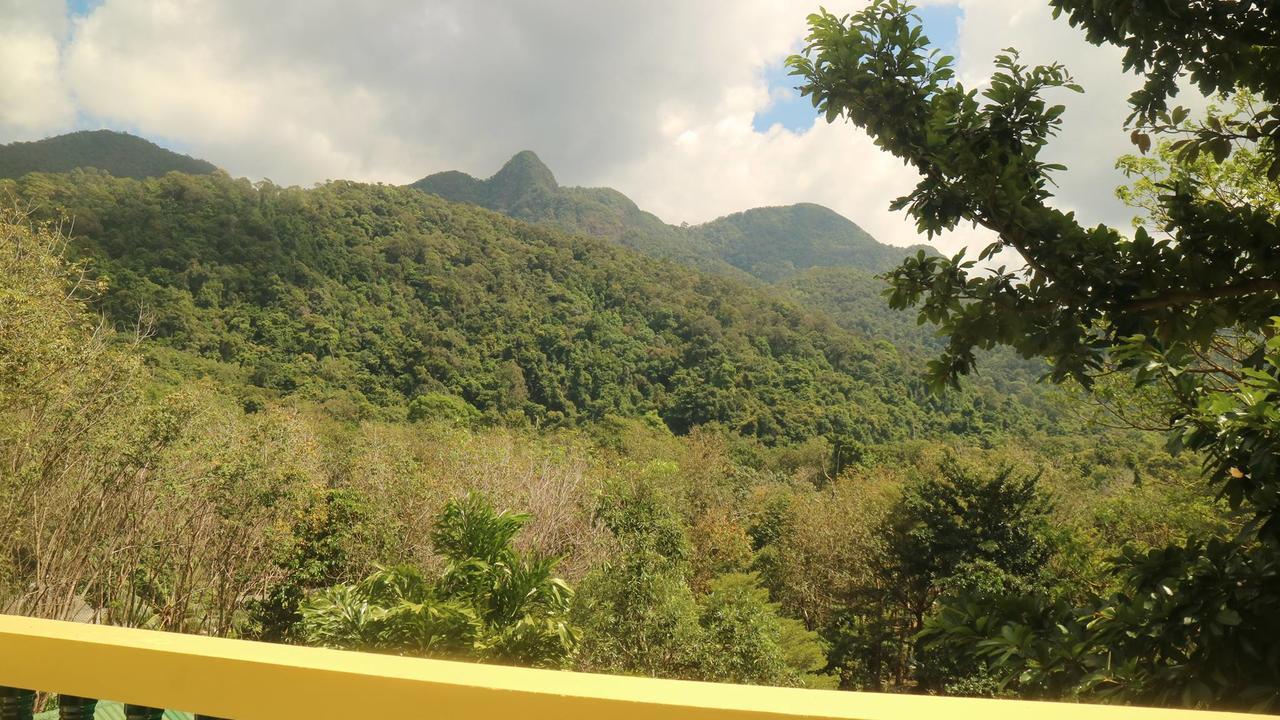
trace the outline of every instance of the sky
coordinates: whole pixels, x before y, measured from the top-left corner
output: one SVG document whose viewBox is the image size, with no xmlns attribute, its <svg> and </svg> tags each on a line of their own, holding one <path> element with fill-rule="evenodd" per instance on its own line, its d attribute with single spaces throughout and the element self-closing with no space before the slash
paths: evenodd
<svg viewBox="0 0 1280 720">
<path fill-rule="evenodd" d="M 817 10 L 818 0 L 384 0 L 354 3 L 341 0 L 0 0 L 0 143 L 37 139 L 77 129 L 121 129 L 217 164 L 234 175 L 304 186 L 339 178 L 402 184 L 448 168 L 487 178 L 518 150 L 533 149 L 566 185 L 613 186 L 669 223 L 697 223 L 750 207 L 805 202 L 825 204 L 855 221 L 883 242 L 904 245 L 923 241 L 905 215 L 887 210 L 893 198 L 911 191 L 916 173 L 874 147 L 866 135 L 844 122 L 827 125 L 796 92 L 782 62 L 803 45 L 806 14 Z M 1064 92 L 1055 99 L 1068 105 L 1064 131 L 1044 154 L 1070 168 L 1058 176 L 1057 204 L 1087 222 L 1126 225 L 1132 214 L 1115 200 L 1115 158 L 1131 150 L 1123 125 L 1136 77 L 1120 74 L 1120 50 L 1091 46 L 1063 21 L 1054 21 L 1043 0 L 925 0 L 919 10 L 932 43 L 957 57 L 958 78 L 968 86 L 983 85 L 1001 48 L 1016 46 L 1031 63 L 1062 61 L 1086 89 L 1084 97 Z M 963 227 L 935 241 L 944 252 L 989 241 L 986 231 Z M 866 5 L 862 0 L 825 1 L 830 11 L 844 13 Z"/>
</svg>

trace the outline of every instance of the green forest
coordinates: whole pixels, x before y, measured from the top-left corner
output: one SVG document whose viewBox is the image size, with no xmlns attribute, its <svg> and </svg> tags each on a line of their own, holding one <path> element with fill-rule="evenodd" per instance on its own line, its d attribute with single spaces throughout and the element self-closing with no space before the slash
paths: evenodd
<svg viewBox="0 0 1280 720">
<path fill-rule="evenodd" d="M 470 206 L 448 203 L 413 189 L 339 182 L 311 189 L 283 188 L 221 176 L 172 175 L 137 182 L 86 170 L 65 174 L 33 174 L 0 183 L 0 191 L 37 210 L 34 220 L 74 217 L 73 258 L 91 261 L 96 279 L 110 286 L 99 305 L 114 325 L 143 323 L 154 342 L 178 352 L 162 356 L 176 373 L 234 376 L 230 386 L 249 405 L 291 395 L 327 406 L 344 419 L 400 419 L 432 413 L 438 404 L 492 423 L 525 423 L 544 428 L 652 414 L 677 434 L 709 423 L 772 444 L 822 438 L 863 443 L 920 437 L 1062 430 L 1050 403 L 1030 390 L 1020 411 L 1017 397 L 983 388 L 942 396 L 929 393 L 916 368 L 920 358 L 865 334 L 843 331 L 834 319 L 778 294 L 649 259 L 603 240 L 520 223 Z"/>
<path fill-rule="evenodd" d="M 201 174 L 214 172 L 217 168 L 209 162 L 173 152 L 141 138 L 125 133 L 106 130 L 72 132 L 36 142 L 17 142 L 0 146 L 0 177 L 18 177 L 33 172 L 61 173 L 80 168 L 99 168 L 119 177 L 145 178 L 171 172 Z"/>
<path fill-rule="evenodd" d="M 990 270 L 969 257 L 881 244 L 852 221 L 816 204 L 754 208 L 693 227 L 668 225 L 613 189 L 562 187 L 533 152 L 519 152 L 489 180 L 443 171 L 406 186 L 337 180 L 304 188 L 247 180 L 122 133 L 86 133 L 0 147 L 0 608 L 6 613 L 393 654 L 593 672 L 798 687 L 1280 712 L 1280 178 L 1277 55 L 1278 16 L 1248 2 L 1229 12 L 1181 2 L 1179 13 L 1125 1 L 1055 0 L 1050 4 L 1094 43 L 1117 45 L 1146 84 L 1133 98 L 1133 153 L 1117 160 L 1131 182 L 1116 191 L 1136 215 L 1133 228 L 1087 227 L 1052 205 L 1054 167 L 1039 156 L 1076 86 L 1063 66 L 1026 67 L 1011 50 L 983 89 L 965 88 L 922 34 L 912 5 L 878 0 L 857 14 L 812 14 L 806 47 L 787 61 L 797 84 L 829 122 L 849 123 L 922 172 L 919 186 L 896 203 L 929 239 L 964 222 L 986 226 L 996 238 L 978 259 L 1014 252 L 1026 267 Z M 1203 114 L 1172 106 L 1173 79 L 1186 75 L 1213 102 Z"/>
</svg>

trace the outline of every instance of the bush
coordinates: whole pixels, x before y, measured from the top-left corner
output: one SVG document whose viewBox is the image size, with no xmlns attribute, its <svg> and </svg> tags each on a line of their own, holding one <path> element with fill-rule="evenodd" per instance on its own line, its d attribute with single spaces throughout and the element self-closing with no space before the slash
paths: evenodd
<svg viewBox="0 0 1280 720">
<path fill-rule="evenodd" d="M 465 400 L 457 396 L 443 393 L 427 393 L 415 397 L 408 405 L 408 418 L 412 423 L 427 420 L 441 421 L 460 426 L 472 426 L 481 419 L 482 414 Z"/>
</svg>

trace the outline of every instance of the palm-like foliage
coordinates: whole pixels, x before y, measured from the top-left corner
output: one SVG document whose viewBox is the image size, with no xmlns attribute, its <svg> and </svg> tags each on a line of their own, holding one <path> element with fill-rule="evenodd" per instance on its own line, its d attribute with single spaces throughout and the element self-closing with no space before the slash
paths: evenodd
<svg viewBox="0 0 1280 720">
<path fill-rule="evenodd" d="M 303 635 L 309 642 L 334 647 L 379 651 L 391 651 L 422 655 L 443 655 L 464 654 L 473 646 L 481 628 L 475 613 L 465 604 L 441 595 L 433 585 L 415 569 L 407 567 L 379 568 L 359 583 L 332 587 L 314 596 L 302 607 Z"/>
<path fill-rule="evenodd" d="M 474 559 L 493 563 L 513 554 L 512 543 L 519 532 L 530 519 L 528 514 L 505 511 L 496 511 L 482 494 L 471 493 L 461 498 L 450 501 L 437 518 L 431 535 L 436 551 L 454 563 Z"/>
<path fill-rule="evenodd" d="M 357 584 L 335 586 L 312 597 L 302 608 L 302 635 L 308 642 L 328 646 L 429 656 L 470 657 L 535 666 L 559 665 L 573 650 L 577 639 L 566 621 L 573 592 L 555 573 L 559 558 L 515 551 L 513 541 L 530 517 L 494 509 L 485 497 L 472 494 L 448 503 L 436 521 L 432 536 L 436 549 L 448 560 L 443 574 L 435 581 L 410 567 L 381 568 Z"/>
</svg>

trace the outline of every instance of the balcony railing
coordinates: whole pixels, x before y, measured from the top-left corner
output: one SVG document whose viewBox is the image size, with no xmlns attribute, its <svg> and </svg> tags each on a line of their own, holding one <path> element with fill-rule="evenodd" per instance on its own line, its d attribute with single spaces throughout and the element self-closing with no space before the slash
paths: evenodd
<svg viewBox="0 0 1280 720">
<path fill-rule="evenodd" d="M 501 718 L 516 720 L 854 720 L 1207 720 L 1261 716 L 1181 710 L 770 688 L 538 670 L 290 646 L 0 615 L 0 686 L 56 692 L 65 697 L 62 717 L 81 717 L 88 704 L 78 698 L 101 698 L 127 703 L 134 717 L 155 717 L 145 708 L 171 708 L 237 720 L 275 720 L 373 717 L 380 714 L 447 720 Z M 0 720 L 21 717 L 23 697 L 7 691 Z"/>
</svg>

